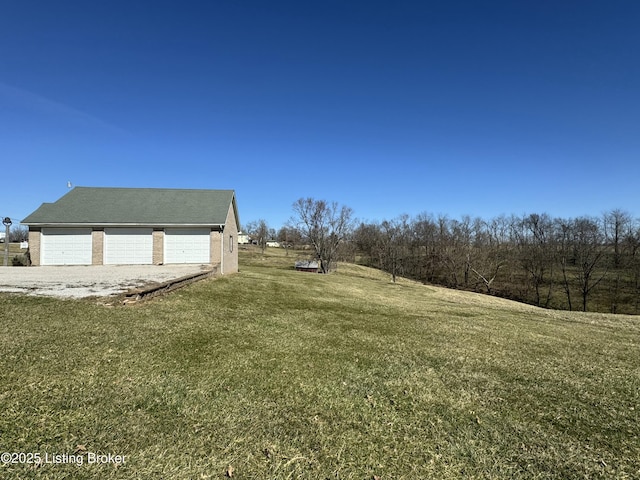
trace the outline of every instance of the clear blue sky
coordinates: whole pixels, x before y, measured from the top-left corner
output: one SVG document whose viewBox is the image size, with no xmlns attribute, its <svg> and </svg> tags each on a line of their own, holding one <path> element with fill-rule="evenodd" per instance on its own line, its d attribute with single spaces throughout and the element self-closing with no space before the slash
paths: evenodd
<svg viewBox="0 0 640 480">
<path fill-rule="evenodd" d="M 640 3 L 636 1 L 332 1 L 34 1 L 3 1 L 0 16 L 0 159 L 5 170 L 0 215 L 20 220 L 44 202 L 55 201 L 67 191 L 67 180 L 79 186 L 102 186 L 236 189 L 242 223 L 262 218 L 278 228 L 292 215 L 291 204 L 300 197 L 334 200 L 353 208 L 359 219 L 376 220 L 425 211 L 457 218 L 464 214 L 489 218 L 500 214 L 547 213 L 556 216 L 598 215 L 618 207 L 640 217 Z"/>
</svg>

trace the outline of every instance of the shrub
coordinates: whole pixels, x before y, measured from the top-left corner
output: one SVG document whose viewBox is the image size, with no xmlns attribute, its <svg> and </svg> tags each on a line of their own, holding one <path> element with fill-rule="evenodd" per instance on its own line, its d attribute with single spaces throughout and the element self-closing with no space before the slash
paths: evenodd
<svg viewBox="0 0 640 480">
<path fill-rule="evenodd" d="M 25 255 L 17 255 L 12 258 L 12 265 L 15 266 L 27 266 L 27 262 L 25 257 L 23 256 Z"/>
</svg>

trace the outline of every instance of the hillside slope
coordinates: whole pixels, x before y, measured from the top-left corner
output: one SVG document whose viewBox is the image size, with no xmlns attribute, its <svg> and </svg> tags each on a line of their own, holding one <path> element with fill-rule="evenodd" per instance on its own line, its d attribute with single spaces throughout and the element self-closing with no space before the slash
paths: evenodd
<svg viewBox="0 0 640 480">
<path fill-rule="evenodd" d="M 2 478 L 118 478 L 225 478 L 272 478 L 393 479 L 442 478 L 635 478 L 640 476 L 639 412 L 640 408 L 640 322 L 633 317 L 548 311 L 496 298 L 427 286 L 404 280 L 394 284 L 381 272 L 353 265 L 340 265 L 337 273 L 324 276 L 292 271 L 289 258 L 243 253 L 240 274 L 196 284 L 160 299 L 134 306 L 110 308 L 86 301 L 68 301 L 1 295 L 0 422 L 4 450 L 17 452 L 68 453 L 88 451 L 126 455 L 123 465 L 0 465 Z"/>
</svg>

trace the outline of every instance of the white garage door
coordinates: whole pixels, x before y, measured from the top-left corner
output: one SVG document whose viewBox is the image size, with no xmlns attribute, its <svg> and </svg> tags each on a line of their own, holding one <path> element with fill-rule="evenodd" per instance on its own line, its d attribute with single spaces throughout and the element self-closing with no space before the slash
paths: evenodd
<svg viewBox="0 0 640 480">
<path fill-rule="evenodd" d="M 105 229 L 104 250 L 104 264 L 152 264 L 153 256 L 153 240 L 151 228 L 110 228 Z"/>
<path fill-rule="evenodd" d="M 170 264 L 175 263 L 196 263 L 205 264 L 210 263 L 210 229 L 188 229 L 166 229 L 164 240 L 164 263 Z"/>
<path fill-rule="evenodd" d="M 90 265 L 92 262 L 92 244 L 91 229 L 71 228 L 48 228 L 42 230 L 41 243 L 41 265 Z"/>
</svg>

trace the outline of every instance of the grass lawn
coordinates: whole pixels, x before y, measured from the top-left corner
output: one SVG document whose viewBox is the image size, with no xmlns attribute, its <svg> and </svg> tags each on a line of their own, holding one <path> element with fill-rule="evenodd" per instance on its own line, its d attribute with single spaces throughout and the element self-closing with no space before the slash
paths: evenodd
<svg viewBox="0 0 640 480">
<path fill-rule="evenodd" d="M 559 478 L 640 478 L 640 318 L 543 310 L 496 298 L 402 281 L 393 285 L 386 275 L 367 268 L 341 264 L 337 273 L 324 276 L 291 271 L 291 259 L 268 250 L 266 258 L 253 251 L 241 251 L 241 274 L 195 284 L 163 297 L 135 305 L 110 307 L 88 300 L 64 300 L 0 294 L 0 451 L 60 455 L 58 464 L 0 464 L 0 478 L 85 479 L 225 479 L 289 479 Z M 125 463 L 87 464 L 88 453 L 125 455 Z M 63 455 L 85 459 L 83 465 L 66 464 Z"/>
</svg>

